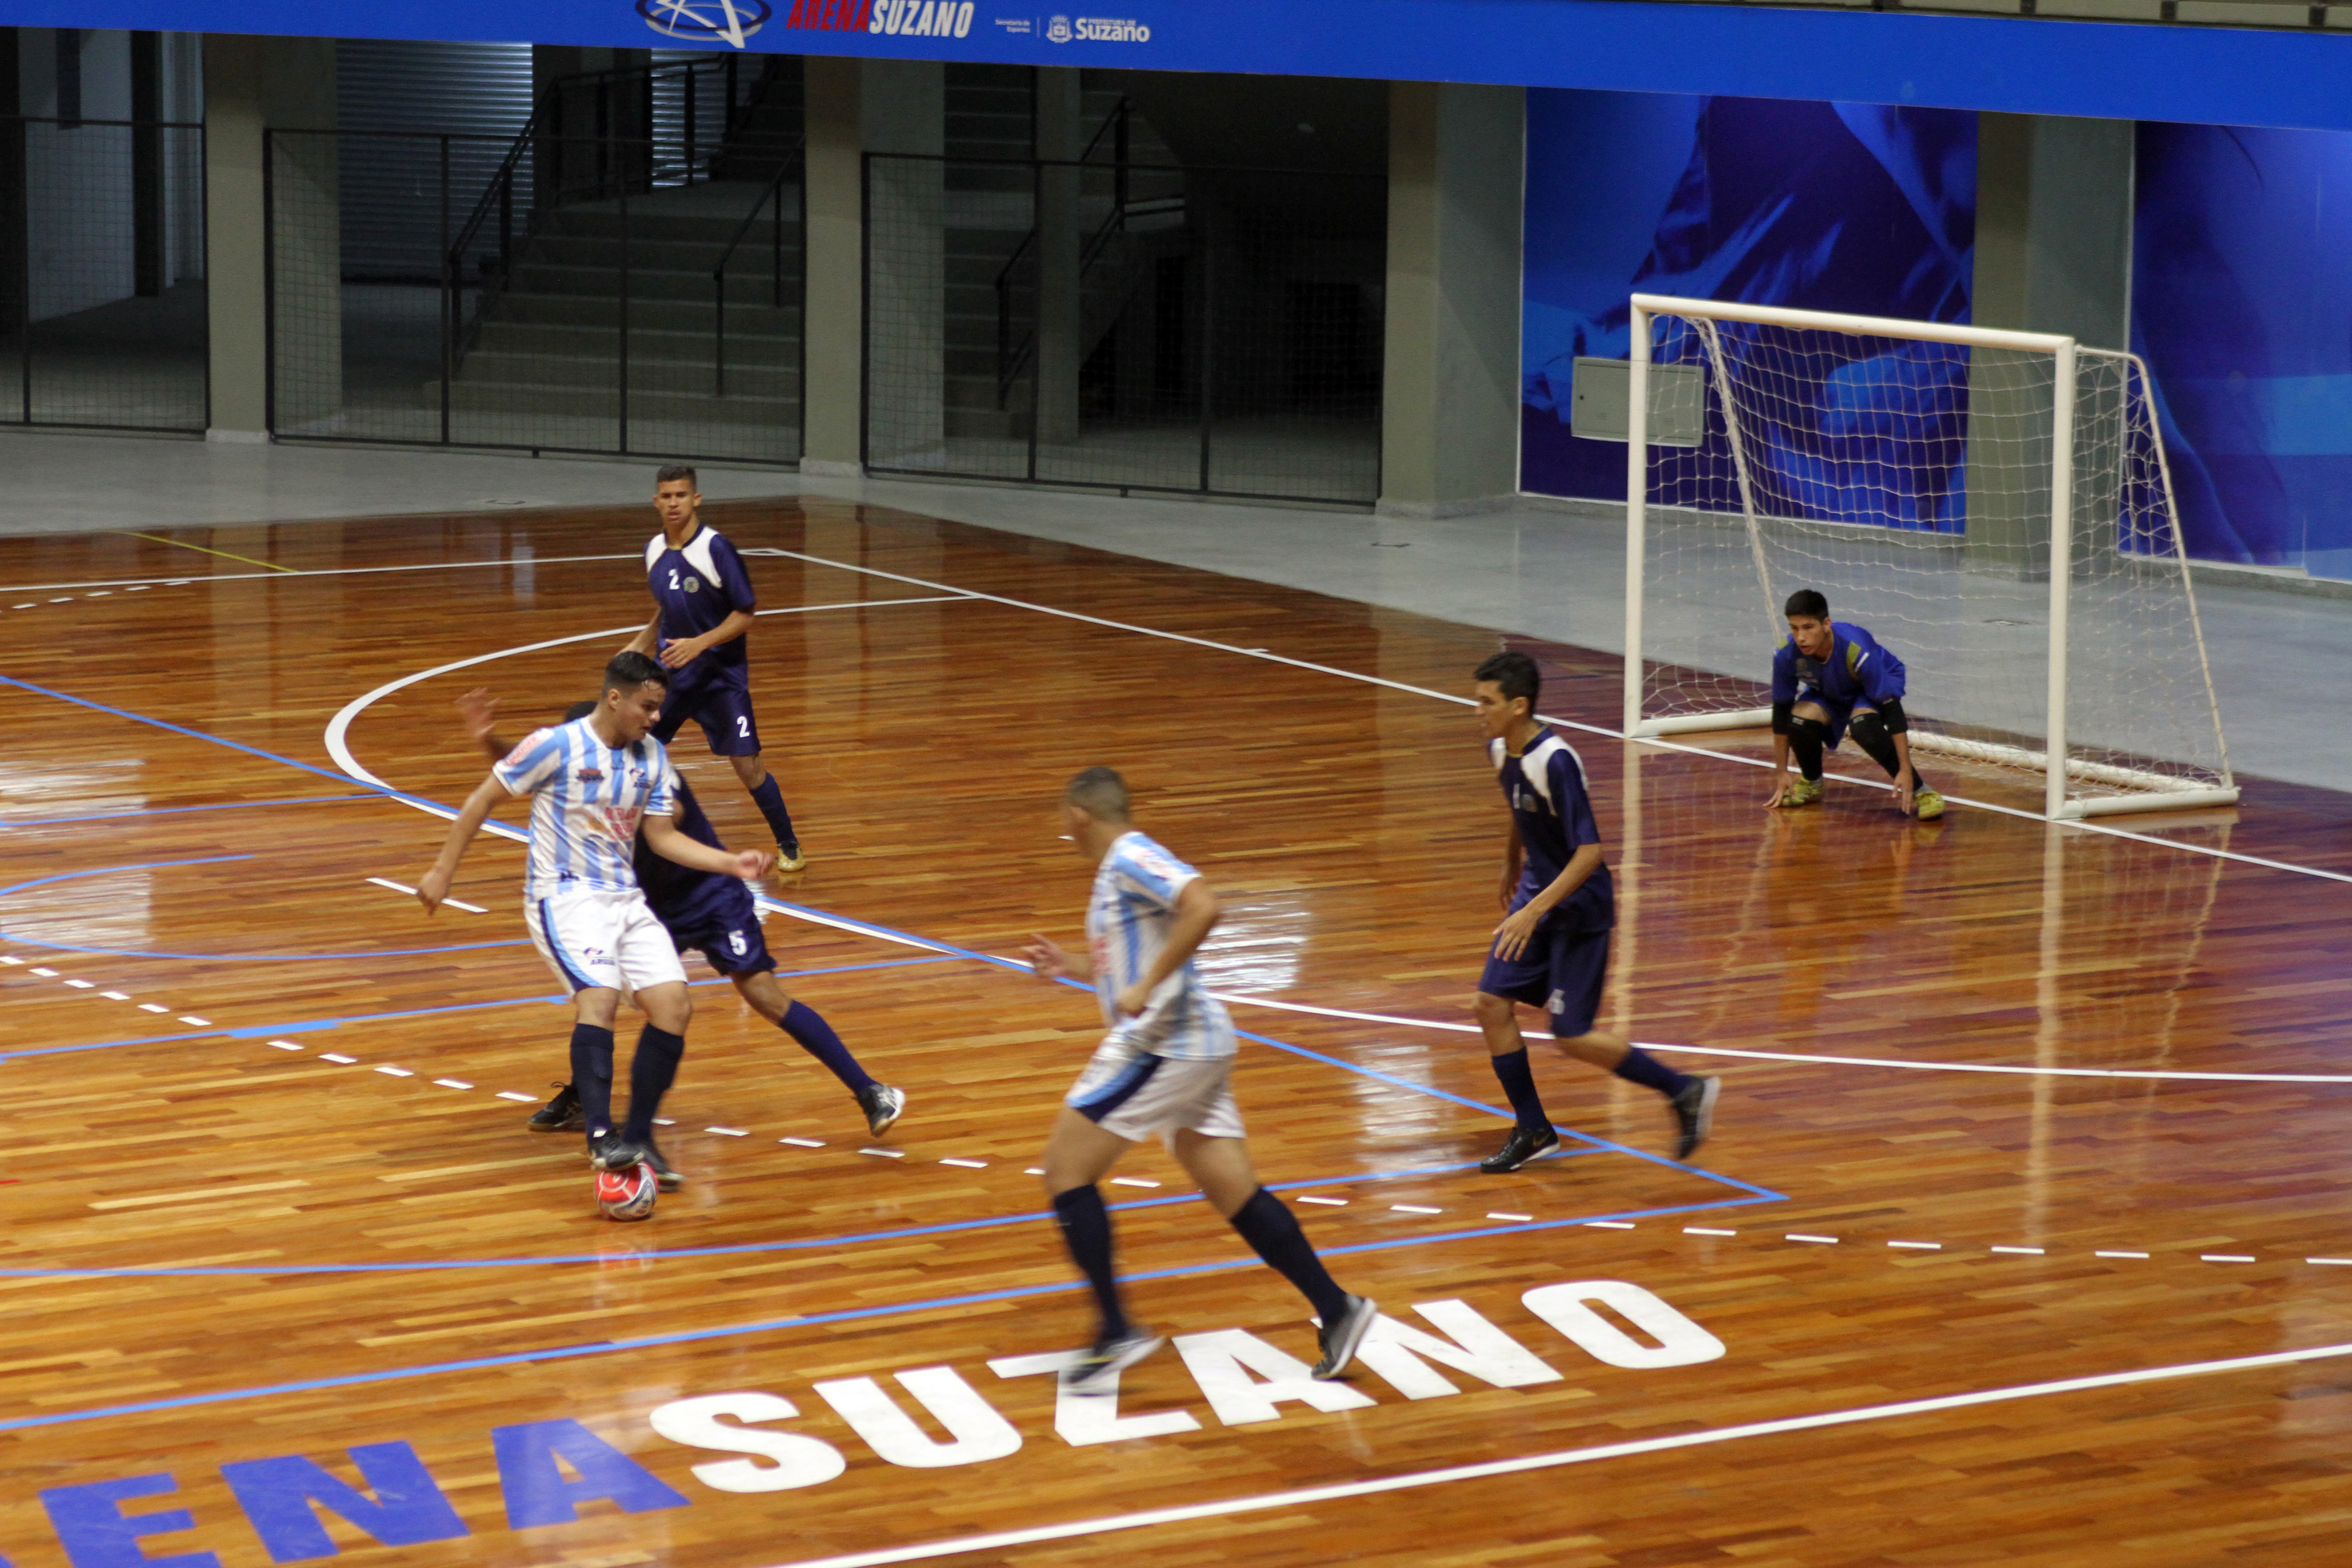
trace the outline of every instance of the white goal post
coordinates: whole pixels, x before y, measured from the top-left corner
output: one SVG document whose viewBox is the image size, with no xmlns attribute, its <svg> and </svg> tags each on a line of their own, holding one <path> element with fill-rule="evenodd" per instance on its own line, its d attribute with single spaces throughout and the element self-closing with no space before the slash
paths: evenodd
<svg viewBox="0 0 2352 1568">
<path fill-rule="evenodd" d="M 2225 805 L 2237 801 L 2147 373 L 2136 355 L 2080 346 L 2072 337 L 1634 294 L 1628 416 L 1624 734 L 1637 738 L 1768 724 L 1771 653 L 1786 636 L 1782 600 L 1800 587 L 1824 593 L 1833 619 L 1866 626 L 1906 667 L 1910 742 L 1927 765 L 1938 757 L 2040 773 L 2048 818 Z"/>
</svg>

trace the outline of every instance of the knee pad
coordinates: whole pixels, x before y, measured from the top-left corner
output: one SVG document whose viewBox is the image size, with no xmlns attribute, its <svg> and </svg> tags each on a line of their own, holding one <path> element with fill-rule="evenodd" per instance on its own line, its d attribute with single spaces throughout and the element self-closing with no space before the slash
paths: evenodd
<svg viewBox="0 0 2352 1568">
<path fill-rule="evenodd" d="M 1849 731 L 1856 742 L 1866 753 L 1876 755 L 1882 748 L 1892 751 L 1890 733 L 1881 715 L 1874 710 L 1856 714 L 1849 723 Z"/>
<path fill-rule="evenodd" d="M 1826 745 L 1830 734 L 1829 727 L 1824 721 L 1804 716 L 1793 716 L 1789 721 L 1789 732 L 1793 739 L 1801 739 L 1817 745 Z"/>
</svg>

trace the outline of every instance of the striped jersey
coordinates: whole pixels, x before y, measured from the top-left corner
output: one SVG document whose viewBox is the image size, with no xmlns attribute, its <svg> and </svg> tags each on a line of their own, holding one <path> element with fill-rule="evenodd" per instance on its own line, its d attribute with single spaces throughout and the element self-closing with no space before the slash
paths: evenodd
<svg viewBox="0 0 2352 1568">
<path fill-rule="evenodd" d="M 1097 870 L 1086 922 L 1098 999 L 1110 1031 L 1108 1041 L 1140 1054 L 1191 1060 L 1231 1057 L 1238 1050 L 1227 1009 L 1205 991 L 1191 958 L 1161 983 L 1137 1017 L 1121 1018 L 1115 1004 L 1119 993 L 1144 976 L 1166 942 L 1181 889 L 1199 874 L 1139 831 L 1129 831 L 1116 839 Z"/>
<path fill-rule="evenodd" d="M 674 774 L 662 744 L 648 736 L 624 749 L 610 748 L 594 732 L 592 717 L 530 733 L 492 770 L 509 794 L 532 797 L 527 894 L 533 900 L 577 887 L 609 891 L 630 891 L 639 887 L 631 865 L 640 823 L 647 814 L 670 815 L 674 806 Z"/>
</svg>

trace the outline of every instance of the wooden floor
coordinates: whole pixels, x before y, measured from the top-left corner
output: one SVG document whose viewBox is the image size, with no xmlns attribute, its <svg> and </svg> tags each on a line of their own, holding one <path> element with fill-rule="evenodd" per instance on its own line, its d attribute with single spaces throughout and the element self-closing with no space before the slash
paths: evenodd
<svg viewBox="0 0 2352 1568">
<path fill-rule="evenodd" d="M 1491 633 L 885 510 L 808 502 L 711 508 L 753 562 L 765 611 L 751 649 L 761 724 L 814 858 L 765 928 L 794 985 L 913 1106 L 878 1153 L 845 1091 L 720 984 L 703 985 L 666 1144 L 694 1181 L 635 1227 L 598 1217 L 576 1144 L 521 1126 L 563 1064 L 568 1023 L 520 923 L 517 846 L 482 839 L 437 919 L 371 878 L 414 883 L 480 767 L 453 727 L 452 698 L 489 683 L 516 730 L 591 692 L 604 655 L 643 618 L 646 512 L 547 512 L 0 541 L 9 742 L 0 770 L 0 1077 L 11 1112 L 0 1250 L 0 1552 L 17 1568 L 156 1562 L 243 1568 L 339 1552 L 361 1563 L 761 1567 L 813 1562 L 1512 1564 L 2340 1563 L 2352 1552 L 2352 1263 L 2343 1180 L 2352 1088 L 2352 887 L 2291 868 L 2352 869 L 2344 797 L 2256 784 L 2236 817 L 2122 824 L 2135 837 L 1970 809 L 1916 826 L 1857 784 L 1804 815 L 1766 816 L 1759 736 L 1708 742 L 1720 758 L 1575 732 L 1624 890 L 1608 1021 L 1727 1079 L 1717 1138 L 1691 1170 L 1672 1165 L 1656 1098 L 1550 1058 L 1538 1072 L 1570 1155 L 1495 1179 L 1471 1169 L 1505 1127 L 1470 1015 L 1505 817 L 1461 695 Z M 990 963 L 1034 927 L 1073 934 L 1089 876 L 1053 826 L 1059 781 L 1097 761 L 1127 770 L 1150 830 L 1203 868 L 1228 901 L 1207 965 L 1248 1034 L 1236 1078 L 1255 1153 L 1344 1280 L 1411 1328 L 1470 1336 L 1452 1366 L 1392 1352 L 1318 1407 L 1268 1373 L 1314 1350 L 1303 1304 L 1209 1214 L 1155 1146 L 1121 1169 L 1119 1244 L 1139 1312 L 1188 1342 L 1128 1374 L 1111 1441 L 1056 1415 L 1052 1382 L 989 1363 L 1076 1345 L 1088 1321 L 1028 1166 L 1097 1026 L 1089 998 Z M 1615 658 L 1543 646 L 1549 712 L 1606 725 Z M 706 1395 L 751 1394 L 742 1456 L 664 1437 Z M 750 802 L 691 734 L 677 752 L 730 839 L 758 842 Z M 2023 802 L 2015 780 L 1952 773 L 1949 794 Z"/>
</svg>

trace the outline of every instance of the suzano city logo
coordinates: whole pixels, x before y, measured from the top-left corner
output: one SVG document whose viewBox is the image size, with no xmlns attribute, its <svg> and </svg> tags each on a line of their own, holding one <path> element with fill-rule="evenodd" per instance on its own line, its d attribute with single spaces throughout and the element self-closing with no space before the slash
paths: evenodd
<svg viewBox="0 0 2352 1568">
<path fill-rule="evenodd" d="M 1071 17 L 1057 15 L 1051 17 L 1044 31 L 1048 41 L 1058 44 L 1078 41 L 1145 43 L 1150 40 L 1150 28 L 1142 22 L 1131 18 Z"/>
<path fill-rule="evenodd" d="M 768 0 L 635 0 L 635 10 L 652 29 L 667 37 L 695 42 L 724 42 L 740 50 L 774 15 Z"/>
</svg>

